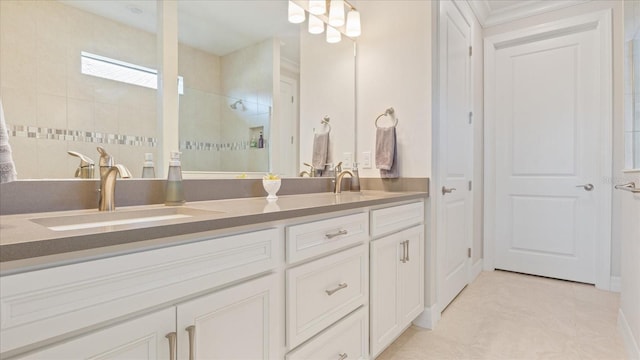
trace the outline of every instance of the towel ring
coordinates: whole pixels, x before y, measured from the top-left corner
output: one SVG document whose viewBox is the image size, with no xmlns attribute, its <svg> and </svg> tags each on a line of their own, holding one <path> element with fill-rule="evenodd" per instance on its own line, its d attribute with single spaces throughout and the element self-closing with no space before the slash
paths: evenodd
<svg viewBox="0 0 640 360">
<path fill-rule="evenodd" d="M 391 108 L 386 109 L 384 113 L 379 115 L 376 119 L 375 122 L 375 124 L 376 128 L 380 128 L 380 126 L 378 126 L 378 121 L 381 117 L 385 116 L 389 116 L 393 118 L 394 119 L 394 123 L 392 127 L 396 127 L 398 123 L 398 119 L 396 118 L 394 114 L 395 114 L 393 107 L 389 107 Z"/>
<path fill-rule="evenodd" d="M 328 131 L 330 134 L 331 130 L 331 126 L 329 122 L 330 121 L 330 117 L 327 115 L 325 115 L 321 121 L 320 123 L 327 126 L 328 127 Z"/>
</svg>

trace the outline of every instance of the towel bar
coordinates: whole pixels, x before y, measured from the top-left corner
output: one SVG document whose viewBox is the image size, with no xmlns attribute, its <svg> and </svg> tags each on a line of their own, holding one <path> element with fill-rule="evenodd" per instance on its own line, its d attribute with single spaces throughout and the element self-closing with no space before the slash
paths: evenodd
<svg viewBox="0 0 640 360">
<path fill-rule="evenodd" d="M 391 116 L 394 120 L 393 128 L 394 127 L 396 127 L 398 123 L 398 119 L 395 116 L 395 112 L 392 106 L 391 108 L 386 109 L 384 113 L 379 115 L 376 119 L 375 122 L 376 129 L 377 128 L 379 128 L 378 123 L 378 121 L 381 117 L 386 116 Z"/>
</svg>

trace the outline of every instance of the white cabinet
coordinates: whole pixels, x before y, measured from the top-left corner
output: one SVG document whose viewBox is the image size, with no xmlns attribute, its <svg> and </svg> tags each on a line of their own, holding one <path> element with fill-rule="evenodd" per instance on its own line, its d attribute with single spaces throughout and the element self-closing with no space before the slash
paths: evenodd
<svg viewBox="0 0 640 360">
<path fill-rule="evenodd" d="M 295 347 L 359 307 L 367 303 L 368 299 L 368 252 L 365 244 L 360 246 L 287 270 L 287 346 L 289 350 Z"/>
<path fill-rule="evenodd" d="M 351 359 L 368 359 L 368 340 L 369 336 L 368 317 L 368 307 L 365 306 L 360 308 L 339 322 L 290 353 L 286 356 L 286 360 L 328 360 Z"/>
<path fill-rule="evenodd" d="M 268 276 L 249 281 L 233 287 L 177 305 L 178 359 L 200 359 L 217 360 L 248 359 L 255 360 L 280 358 L 282 325 L 279 303 L 281 289 L 278 285 L 276 273 Z"/>
<path fill-rule="evenodd" d="M 46 349 L 32 353 L 18 359 L 127 359 L 134 360 L 173 359 L 188 359 L 226 360 L 237 359 L 281 359 L 280 349 L 282 324 L 278 302 L 281 288 L 278 284 L 276 274 L 271 274 L 185 302 L 169 308 L 85 335 L 78 337 Z"/>
<path fill-rule="evenodd" d="M 49 360 L 92 359 L 133 359 L 137 360 L 170 359 L 170 346 L 166 335 L 175 332 L 175 308 L 169 308 L 97 331 L 71 340 L 58 345 L 17 358 L 21 360 L 45 359 Z"/>
<path fill-rule="evenodd" d="M 385 348 L 424 310 L 424 226 L 419 225 L 409 229 L 372 241 L 371 246 L 371 274 L 371 298 L 370 302 L 371 310 L 371 354 L 375 357 Z"/>
</svg>

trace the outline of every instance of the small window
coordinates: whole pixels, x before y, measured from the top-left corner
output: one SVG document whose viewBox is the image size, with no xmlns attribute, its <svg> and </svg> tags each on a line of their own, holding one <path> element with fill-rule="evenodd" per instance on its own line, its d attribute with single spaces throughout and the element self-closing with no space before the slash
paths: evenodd
<svg viewBox="0 0 640 360">
<path fill-rule="evenodd" d="M 157 89 L 157 70 L 101 56 L 82 51 L 81 54 L 81 72 L 84 74 L 135 85 L 153 89 Z M 180 95 L 184 94 L 183 76 L 178 76 L 178 91 Z"/>
</svg>

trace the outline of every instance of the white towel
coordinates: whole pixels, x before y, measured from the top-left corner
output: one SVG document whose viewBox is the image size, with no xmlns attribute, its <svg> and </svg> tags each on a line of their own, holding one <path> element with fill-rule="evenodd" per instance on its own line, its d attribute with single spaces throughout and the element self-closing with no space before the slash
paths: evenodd
<svg viewBox="0 0 640 360">
<path fill-rule="evenodd" d="M 313 148 L 312 159 L 312 166 L 318 170 L 324 169 L 326 162 L 327 164 L 329 149 L 329 132 L 325 132 L 327 133 L 314 134 Z"/>
<path fill-rule="evenodd" d="M 397 162 L 397 154 L 396 127 L 389 127 L 387 128 L 378 128 L 376 132 L 376 151 L 375 156 L 376 166 L 380 171 L 381 178 L 398 178 L 399 174 Z"/>
<path fill-rule="evenodd" d="M 17 176 L 14 163 L 12 157 L 12 153 L 9 141 L 8 131 L 4 115 L 1 98 L 0 100 L 0 183 L 6 183 L 16 180 Z"/>
</svg>

